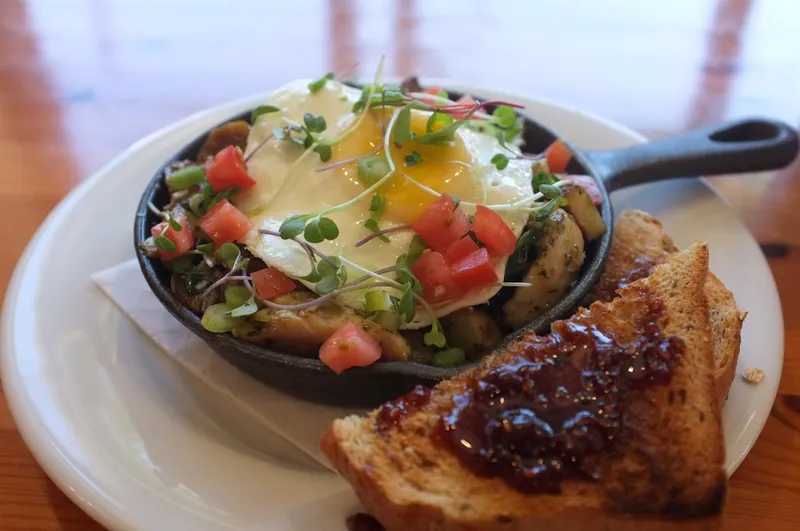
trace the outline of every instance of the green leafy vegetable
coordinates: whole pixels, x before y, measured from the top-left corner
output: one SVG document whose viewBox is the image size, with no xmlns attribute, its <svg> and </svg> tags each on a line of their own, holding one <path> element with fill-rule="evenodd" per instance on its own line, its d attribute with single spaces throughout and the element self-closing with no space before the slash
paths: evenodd
<svg viewBox="0 0 800 531">
<path fill-rule="evenodd" d="M 432 328 L 429 332 L 425 333 L 423 338 L 426 345 L 430 345 L 435 346 L 439 348 L 444 348 L 447 343 L 445 335 L 440 330 L 438 321 L 434 318 Z"/>
<path fill-rule="evenodd" d="M 303 233 L 304 238 L 307 242 L 312 243 L 320 243 L 325 240 L 320 227 L 320 223 L 319 219 L 311 219 L 305 226 Z"/>
<path fill-rule="evenodd" d="M 154 241 L 157 248 L 162 251 L 167 252 L 176 252 L 177 248 L 175 244 L 168 238 L 162 234 L 157 236 Z"/>
<path fill-rule="evenodd" d="M 532 178 L 532 188 L 535 193 L 541 192 L 541 186 L 553 184 L 559 180 L 547 171 L 534 171 Z"/>
<path fill-rule="evenodd" d="M 399 313 L 404 317 L 406 323 L 411 322 L 415 315 L 415 305 L 413 295 L 412 287 L 409 283 L 405 288 L 398 304 Z"/>
<path fill-rule="evenodd" d="M 513 128 L 517 122 L 517 116 L 513 108 L 505 105 L 500 105 L 491 113 L 494 119 L 494 123 L 500 128 L 505 129 Z"/>
<path fill-rule="evenodd" d="M 508 166 L 509 162 L 509 158 L 503 154 L 499 153 L 492 156 L 491 163 L 495 165 L 498 170 L 503 170 Z"/>
<path fill-rule="evenodd" d="M 273 113 L 280 112 L 281 108 L 271 105 L 262 105 L 257 107 L 251 112 L 251 116 L 250 120 L 251 124 L 255 124 L 257 120 L 261 115 Z"/>
<path fill-rule="evenodd" d="M 169 226 L 170 227 L 177 232 L 182 232 L 183 228 L 180 222 L 172 216 L 170 214 L 167 218 L 167 222 Z"/>
<path fill-rule="evenodd" d="M 335 270 L 328 262 L 322 261 L 317 268 L 322 278 L 316 283 L 316 291 L 320 294 L 326 294 L 336 290 L 343 286 L 346 282 L 347 278 L 347 268 L 339 264 Z"/>
<path fill-rule="evenodd" d="M 398 113 L 394 127 L 394 142 L 402 144 L 412 139 L 414 136 L 411 130 L 411 103 L 402 108 Z"/>
<path fill-rule="evenodd" d="M 359 100 L 353 105 L 352 112 L 357 113 L 369 108 L 376 106 L 400 106 L 405 105 L 409 102 L 405 96 L 405 90 L 393 85 L 388 84 L 376 86 L 371 99 L 369 95 L 373 85 L 366 85 L 362 88 L 362 92 Z"/>
<path fill-rule="evenodd" d="M 512 277 L 522 273 L 527 270 L 531 262 L 535 259 L 536 245 L 541 232 L 540 227 L 534 226 L 522 234 L 517 242 L 515 250 L 509 258 L 506 267 L 506 275 Z"/>
<path fill-rule="evenodd" d="M 198 244 L 195 249 L 206 255 L 210 255 L 213 253 L 214 249 L 213 243 L 208 242 L 210 243 Z"/>
<path fill-rule="evenodd" d="M 546 205 L 536 212 L 535 219 L 538 222 L 542 222 L 548 219 L 551 214 L 558 206 L 558 200 L 550 200 Z"/>
<path fill-rule="evenodd" d="M 306 128 L 308 132 L 313 133 L 323 133 L 326 129 L 326 122 L 323 116 L 316 116 L 310 113 L 304 113 L 304 123 Z"/>
<path fill-rule="evenodd" d="M 224 199 L 227 199 L 239 191 L 240 187 L 233 187 L 228 189 L 213 196 L 209 202 L 206 210 L 209 211 L 221 201 Z M 209 185 L 208 189 L 213 191 Z"/>
<path fill-rule="evenodd" d="M 331 159 L 332 155 L 332 148 L 330 144 L 325 143 L 321 143 L 316 145 L 313 149 L 313 151 L 319 154 L 321 162 L 327 162 Z"/>
<path fill-rule="evenodd" d="M 374 233 L 381 230 L 376 219 L 372 218 L 368 218 L 364 223 L 364 227 Z M 381 242 L 388 243 L 392 241 L 386 236 L 382 235 L 377 237 Z"/>
<path fill-rule="evenodd" d="M 410 264 L 417 260 L 428 247 L 424 240 L 420 236 L 415 234 L 411 241 L 409 245 L 409 249 L 407 253 L 408 264 Z"/>
<path fill-rule="evenodd" d="M 319 226 L 320 232 L 326 240 L 335 240 L 339 235 L 339 231 L 338 227 L 335 222 L 331 219 L 327 217 L 321 217 L 319 220 Z"/>
<path fill-rule="evenodd" d="M 291 239 L 298 236 L 303 233 L 306 225 L 307 216 L 299 215 L 294 215 L 284 220 L 279 228 L 279 232 L 282 239 Z"/>
<path fill-rule="evenodd" d="M 308 84 L 308 88 L 311 93 L 315 94 L 321 91 L 325 86 L 328 81 L 334 79 L 334 75 L 331 71 L 317 80 L 313 81 Z"/>
<path fill-rule="evenodd" d="M 549 199 L 557 199 L 561 197 L 561 190 L 557 187 L 553 185 L 549 184 L 541 184 L 539 187 L 539 192 Z"/>
</svg>

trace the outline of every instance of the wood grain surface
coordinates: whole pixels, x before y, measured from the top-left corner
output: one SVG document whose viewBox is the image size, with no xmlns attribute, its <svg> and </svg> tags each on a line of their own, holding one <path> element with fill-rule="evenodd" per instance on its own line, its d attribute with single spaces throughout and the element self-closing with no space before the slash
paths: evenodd
<svg viewBox="0 0 800 531">
<path fill-rule="evenodd" d="M 201 0 L 0 0 L 0 242 L 0 285 L 3 292 L 20 252 L 45 216 L 66 193 L 138 138 L 195 111 L 275 86 L 293 78 L 352 69 L 366 74 L 381 54 L 386 54 L 389 74 L 447 77 L 543 95 L 609 117 L 654 138 L 727 118 L 758 114 L 780 118 L 796 125 L 800 116 L 800 0 L 674 0 L 667 2 L 628 0 L 513 0 L 493 2 L 474 0 L 313 0 L 224 2 Z M 800 163 L 777 174 L 712 179 L 764 246 L 782 298 L 786 332 L 786 360 L 778 398 L 761 438 L 732 480 L 724 530 L 800 530 L 800 304 Z M 46 477 L 22 442 L 4 400 L 0 398 L 0 530 L 90 530 L 100 529 Z"/>
</svg>

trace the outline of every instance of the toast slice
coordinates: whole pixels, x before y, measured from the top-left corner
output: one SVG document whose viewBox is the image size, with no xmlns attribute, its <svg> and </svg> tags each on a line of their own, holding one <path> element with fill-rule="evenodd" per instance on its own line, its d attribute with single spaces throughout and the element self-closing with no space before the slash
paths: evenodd
<svg viewBox="0 0 800 531">
<path fill-rule="evenodd" d="M 634 321 L 646 311 L 642 293 L 661 299 L 664 310 L 656 323 L 665 336 L 679 336 L 685 346 L 670 383 L 632 392 L 623 420 L 626 442 L 617 456 L 608 456 L 608 469 L 600 480 L 566 479 L 559 494 L 524 494 L 499 477 L 481 477 L 470 471 L 440 439 L 442 417 L 452 410 L 455 396 L 464 393 L 476 379 L 516 358 L 534 338 L 530 336 L 507 345 L 486 358 L 481 365 L 437 385 L 419 408 L 410 410 L 399 425 L 382 432 L 379 424 L 381 408 L 366 416 L 352 416 L 335 421 L 320 441 L 322 449 L 338 472 L 349 482 L 367 510 L 389 531 L 548 531 L 717 530 L 727 488 L 721 420 L 715 392 L 711 331 L 707 298 L 703 288 L 708 270 L 708 253 L 706 245 L 699 242 L 657 268 L 652 275 L 623 289 L 619 297 L 609 303 L 596 303 L 566 321 L 594 322 L 605 331 L 628 334 Z"/>
<path fill-rule="evenodd" d="M 604 272 L 599 281 L 585 302 L 587 306 L 595 301 L 607 302 L 615 297 L 618 288 L 649 274 L 655 266 L 664 262 L 678 249 L 659 221 L 648 214 L 637 210 L 626 210 L 621 215 L 615 226 L 614 236 Z M 711 322 L 714 340 L 715 374 L 719 404 L 724 404 L 736 371 L 741 339 L 741 330 L 746 313 L 739 309 L 733 295 L 713 273 L 709 273 L 705 286 L 711 313 Z"/>
</svg>

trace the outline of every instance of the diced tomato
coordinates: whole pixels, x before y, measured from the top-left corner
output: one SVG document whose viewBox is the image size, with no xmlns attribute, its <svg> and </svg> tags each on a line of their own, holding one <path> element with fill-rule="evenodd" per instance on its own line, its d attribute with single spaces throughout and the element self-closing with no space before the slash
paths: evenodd
<svg viewBox="0 0 800 531">
<path fill-rule="evenodd" d="M 424 93 L 429 95 L 436 96 L 444 90 L 440 87 L 430 87 L 423 90 Z M 428 97 L 423 97 L 418 98 L 423 102 L 430 105 L 436 105 L 439 103 L 436 98 Z"/>
<path fill-rule="evenodd" d="M 602 204 L 602 196 L 596 181 L 592 177 L 584 175 L 565 175 L 563 178 L 572 182 L 584 188 L 593 201 L 596 206 Z"/>
<path fill-rule="evenodd" d="M 377 341 L 368 333 L 352 322 L 348 322 L 329 337 L 320 348 L 319 353 L 320 360 L 331 369 L 338 374 L 352 367 L 365 367 L 379 360 L 381 356 L 381 348 Z"/>
<path fill-rule="evenodd" d="M 182 255 L 191 249 L 194 244 L 194 237 L 186 217 L 176 218 L 183 230 L 177 231 L 168 225 L 166 221 L 159 223 L 151 228 L 151 234 L 155 239 L 162 234 L 176 246 L 176 251 L 167 251 L 159 250 L 160 256 L 162 260 L 170 260 Z"/>
<path fill-rule="evenodd" d="M 451 265 L 450 269 L 451 275 L 456 284 L 463 290 L 467 290 L 478 287 L 497 282 L 497 278 L 494 267 L 491 262 L 487 248 L 481 248 L 461 260 Z"/>
<path fill-rule="evenodd" d="M 514 233 L 506 224 L 499 214 L 484 206 L 478 205 L 473 220 L 473 231 L 480 242 L 488 249 L 492 257 L 503 257 L 511 255 L 514 251 L 516 247 L 517 239 Z"/>
<path fill-rule="evenodd" d="M 238 147 L 234 146 L 229 146 L 217 153 L 215 157 L 206 164 L 206 177 L 213 190 L 218 193 L 234 187 L 238 187 L 243 190 L 249 189 L 257 183 L 247 174 L 245 161 L 242 153 Z"/>
<path fill-rule="evenodd" d="M 423 296 L 425 300 L 431 303 L 436 303 L 455 298 L 459 294 L 459 290 L 456 285 L 452 277 L 447 263 L 443 255 L 434 251 L 430 251 L 422 254 L 416 261 L 411 264 L 411 271 L 421 284 L 423 289 Z"/>
<path fill-rule="evenodd" d="M 281 295 L 292 292 L 296 287 L 296 283 L 290 278 L 275 268 L 269 267 L 252 273 L 251 277 L 253 281 L 255 289 L 259 297 L 263 300 L 271 300 Z"/>
<path fill-rule="evenodd" d="M 251 221 L 238 209 L 227 200 L 221 200 L 206 214 L 198 221 L 197 226 L 203 230 L 212 240 L 217 247 L 225 243 L 233 242 L 245 236 L 252 227 Z"/>
<path fill-rule="evenodd" d="M 552 173 L 565 173 L 568 164 L 572 157 L 572 153 L 561 140 L 555 140 L 545 151 L 546 160 L 549 168 Z"/>
<path fill-rule="evenodd" d="M 456 207 L 456 202 L 449 196 L 443 193 L 413 224 L 414 230 L 428 245 L 433 250 L 439 252 L 445 252 L 448 246 L 465 235 L 469 230 L 469 221 L 466 215 Z"/>
<path fill-rule="evenodd" d="M 474 105 L 477 101 L 470 95 L 466 94 L 460 97 L 456 102 L 456 104 L 470 106 Z M 459 119 L 468 113 L 464 112 L 462 113 L 451 113 L 455 119 Z M 482 107 L 478 107 L 478 112 L 486 112 Z M 478 118 L 473 116 L 473 119 L 478 119 Z"/>
<path fill-rule="evenodd" d="M 465 236 L 450 245 L 447 249 L 445 255 L 448 262 L 452 264 L 458 261 L 479 249 L 479 247 L 471 237 Z"/>
</svg>

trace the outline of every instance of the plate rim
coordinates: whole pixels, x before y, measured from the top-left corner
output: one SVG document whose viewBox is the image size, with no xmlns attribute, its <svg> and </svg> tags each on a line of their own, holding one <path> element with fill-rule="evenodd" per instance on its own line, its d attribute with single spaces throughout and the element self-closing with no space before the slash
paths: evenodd
<svg viewBox="0 0 800 531">
<path fill-rule="evenodd" d="M 39 243 L 56 227 L 63 216 L 101 181 L 113 173 L 119 165 L 142 150 L 146 146 L 183 128 L 214 114 L 229 114 L 242 105 L 265 98 L 272 91 L 260 91 L 194 112 L 183 118 L 172 122 L 144 136 L 122 151 L 98 169 L 65 196 L 41 223 L 21 253 L 9 280 L 0 319 L 0 376 L 12 374 L 15 314 L 20 289 L 27 277 L 27 266 L 39 250 Z M 35 413 L 20 381 L 2 378 L 4 393 L 11 416 L 21 437 L 37 463 L 66 496 L 93 519 L 109 529 L 139 530 L 138 523 L 129 519 L 127 512 L 105 499 L 86 477 L 63 456 L 47 431 L 43 419 Z M 423 78 L 425 82 L 471 91 L 500 94 L 536 102 L 587 119 L 624 134 L 634 143 L 646 142 L 647 138 L 626 126 L 592 112 L 583 110 L 555 99 L 480 84 L 476 85 L 443 78 Z M 769 404 L 775 404 L 785 355 L 785 332 L 782 306 L 780 306 L 780 336 L 776 341 L 780 362 Z M 757 430 L 745 450 L 727 468 L 729 477 L 735 472 L 760 436 L 769 417 L 767 413 L 755 426 Z M 697 179 L 720 200 L 731 208 L 724 196 L 704 177 Z M 770 269 L 770 276 L 779 306 L 780 295 L 774 275 Z"/>
</svg>

